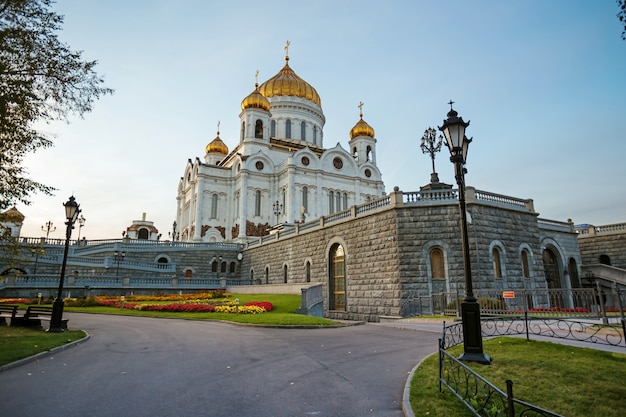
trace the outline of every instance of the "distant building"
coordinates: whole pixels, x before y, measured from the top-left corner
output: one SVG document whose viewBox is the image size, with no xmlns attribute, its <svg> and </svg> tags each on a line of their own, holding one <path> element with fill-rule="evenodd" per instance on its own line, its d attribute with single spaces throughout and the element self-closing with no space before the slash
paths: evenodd
<svg viewBox="0 0 626 417">
<path fill-rule="evenodd" d="M 152 221 L 146 221 L 146 213 L 142 213 L 142 220 L 134 220 L 130 226 L 125 230 L 124 237 L 129 239 L 152 240 L 156 240 L 160 239 L 160 235 L 157 229 Z"/>
<path fill-rule="evenodd" d="M 16 238 L 20 236 L 21 230 L 25 217 L 15 206 L 1 213 L 0 214 L 0 226 L 2 229 L 6 229 L 10 230 L 10 237 Z"/>
<path fill-rule="evenodd" d="M 600 264 L 620 268 L 626 270 L 626 223 L 597 226 L 586 224 L 576 225 L 575 227 L 578 234 L 582 260 L 584 264 L 589 265 Z"/>
</svg>

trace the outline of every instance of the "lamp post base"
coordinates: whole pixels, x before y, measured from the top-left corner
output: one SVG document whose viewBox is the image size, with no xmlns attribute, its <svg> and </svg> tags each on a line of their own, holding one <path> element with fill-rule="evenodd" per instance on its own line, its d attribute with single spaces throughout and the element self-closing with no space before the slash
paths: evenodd
<svg viewBox="0 0 626 417">
<path fill-rule="evenodd" d="M 62 318 L 64 306 L 64 302 L 61 298 L 56 298 L 53 304 L 50 325 L 48 332 L 57 333 L 64 332 L 62 325 Z"/>
<path fill-rule="evenodd" d="M 491 364 L 491 358 L 483 352 L 481 329 L 480 310 L 479 304 L 475 299 L 471 300 L 465 299 L 461 304 L 461 315 L 463 327 L 464 347 L 464 352 L 458 359 L 465 361 L 477 362 L 483 364 Z"/>
</svg>

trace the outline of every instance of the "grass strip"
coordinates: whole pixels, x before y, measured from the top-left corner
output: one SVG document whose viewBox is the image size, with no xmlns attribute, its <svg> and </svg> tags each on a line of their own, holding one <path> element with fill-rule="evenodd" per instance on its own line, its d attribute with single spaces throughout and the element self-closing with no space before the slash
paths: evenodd
<svg viewBox="0 0 626 417">
<path fill-rule="evenodd" d="M 59 346 L 84 338 L 86 335 L 83 331 L 77 330 L 71 330 L 60 333 L 48 333 L 41 329 L 28 327 L 18 327 L 2 326 L 0 329 L 0 366 L 43 352 L 48 351 Z"/>
<path fill-rule="evenodd" d="M 568 417 L 586 417 L 590 416 L 619 417 L 624 415 L 623 399 L 626 398 L 626 387 L 623 382 L 623 377 L 626 373 L 626 354 L 602 351 L 590 348 L 582 348 L 541 341 L 529 341 L 519 338 L 500 337 L 484 341 L 484 350 L 493 358 L 493 363 L 488 366 L 472 363 L 465 363 L 501 390 L 506 392 L 505 380 L 510 379 L 514 382 L 513 391 L 515 397 Z M 472 415 L 458 399 L 445 387 L 440 394 L 438 390 L 438 354 L 427 358 L 416 371 L 410 385 L 410 400 L 415 416 L 468 417 Z M 455 356 L 462 354 L 462 344 L 448 350 Z"/>
</svg>

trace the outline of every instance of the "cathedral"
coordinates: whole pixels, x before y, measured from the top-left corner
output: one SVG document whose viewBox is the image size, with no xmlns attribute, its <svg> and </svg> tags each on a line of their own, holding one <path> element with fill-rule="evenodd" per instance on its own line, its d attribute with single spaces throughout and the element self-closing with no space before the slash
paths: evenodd
<svg viewBox="0 0 626 417">
<path fill-rule="evenodd" d="M 329 148 L 324 147 L 323 129 L 325 122 L 321 99 L 315 88 L 298 76 L 290 66 L 287 42 L 284 66 L 276 75 L 259 85 L 258 74 L 254 89 L 241 103 L 239 143 L 230 151 L 220 137 L 219 124 L 217 135 L 205 148 L 204 158 L 189 159 L 178 186 L 176 220 L 180 240 L 202 242 L 247 242 L 249 237 L 265 235 L 273 228 L 300 223 L 345 210 L 352 206 L 380 198 L 385 195 L 381 173 L 376 163 L 376 140 L 373 128 L 363 120 L 361 102 L 359 119 L 350 131 L 347 149 L 339 143 Z"/>
</svg>

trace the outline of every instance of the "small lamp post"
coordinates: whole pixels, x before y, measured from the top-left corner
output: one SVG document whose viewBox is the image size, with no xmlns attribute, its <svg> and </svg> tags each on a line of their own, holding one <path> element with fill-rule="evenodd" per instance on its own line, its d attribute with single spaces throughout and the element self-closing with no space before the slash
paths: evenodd
<svg viewBox="0 0 626 417">
<path fill-rule="evenodd" d="M 35 256 L 34 269 L 33 274 L 37 274 L 37 270 L 38 260 L 39 257 L 44 255 L 45 253 L 45 251 L 43 247 L 35 247 L 37 248 L 31 249 L 31 253 Z"/>
<path fill-rule="evenodd" d="M 465 135 L 465 131 L 470 122 L 465 122 L 451 106 L 455 102 L 450 101 L 451 110 L 447 113 L 448 117 L 438 129 L 443 132 L 451 155 L 450 160 L 455 166 L 455 176 L 459 190 L 459 197 L 461 232 L 466 294 L 461 306 L 461 315 L 463 328 L 464 346 L 464 352 L 459 359 L 487 364 L 491 363 L 491 358 L 483 352 L 480 312 L 480 307 L 473 293 L 471 271 L 465 197 L 465 180 L 464 176 L 466 172 L 465 166 L 468 148 L 472 138 L 468 139 Z"/>
<path fill-rule="evenodd" d="M 172 227 L 172 232 L 168 232 L 168 233 L 171 237 L 172 242 L 176 241 L 176 237 L 177 222 L 174 220 Z"/>
<path fill-rule="evenodd" d="M 46 240 L 48 239 L 50 232 L 54 232 L 56 229 L 55 225 L 54 227 L 52 221 L 48 221 L 41 227 L 42 231 L 45 231 L 46 233 Z"/>
<path fill-rule="evenodd" d="M 283 209 L 283 205 L 278 202 L 280 201 L 276 201 L 273 205 L 273 212 L 275 216 L 276 214 L 276 220 L 277 218 L 276 224 L 280 223 L 279 222 L 279 217 L 282 213 Z"/>
<path fill-rule="evenodd" d="M 62 321 L 64 302 L 62 298 L 62 294 L 68 254 L 69 244 L 74 223 L 75 223 L 81 210 L 80 210 L 79 205 L 75 200 L 74 196 L 71 196 L 68 201 L 64 205 L 67 222 L 66 223 L 66 237 L 63 257 L 57 297 L 54 302 L 51 317 L 49 332 L 63 332 Z"/>
<path fill-rule="evenodd" d="M 77 240 L 80 241 L 80 237 L 82 228 L 82 226 L 83 228 L 86 220 L 82 214 L 81 214 L 79 218 L 77 220 L 79 224 L 79 228 Z"/>
<path fill-rule="evenodd" d="M 114 258 L 117 263 L 116 276 L 117 278 L 119 275 L 119 270 L 120 262 L 125 258 L 126 254 L 124 251 L 120 251 L 116 250 L 114 253 Z"/>
</svg>

